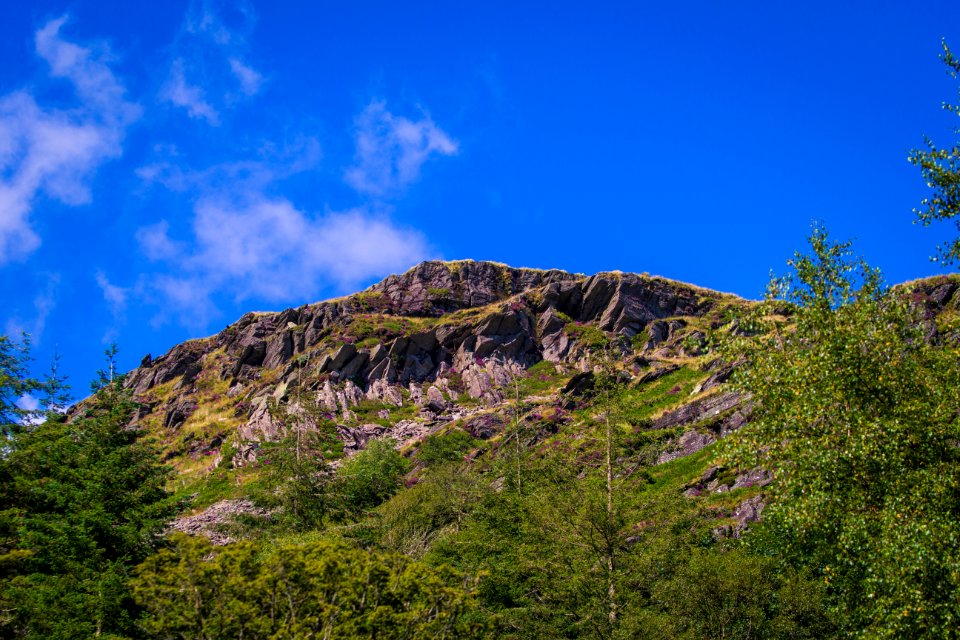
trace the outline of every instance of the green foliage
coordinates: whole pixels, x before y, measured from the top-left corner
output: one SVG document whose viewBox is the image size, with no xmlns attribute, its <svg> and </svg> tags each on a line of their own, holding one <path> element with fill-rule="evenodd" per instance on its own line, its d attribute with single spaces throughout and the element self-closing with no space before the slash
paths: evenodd
<svg viewBox="0 0 960 640">
<path fill-rule="evenodd" d="M 485 638 L 484 626 L 473 621 L 476 605 L 468 584 L 447 568 L 432 569 L 398 555 L 357 550 L 341 543 L 322 541 L 283 545 L 263 551 L 246 541 L 217 549 L 204 539 L 194 539 L 181 534 L 173 537 L 173 549 L 159 551 L 142 565 L 133 584 L 138 602 L 150 612 L 142 627 L 156 638 L 232 638 L 281 640 L 299 638 L 369 638 L 388 639 Z"/>
<path fill-rule="evenodd" d="M 546 394 L 557 388 L 566 378 L 551 361 L 542 360 L 527 369 L 524 376 L 517 379 L 520 395 L 525 396 Z"/>
<path fill-rule="evenodd" d="M 915 209 L 916 221 L 926 226 L 936 221 L 952 220 L 960 231 L 960 145 L 955 144 L 950 148 L 940 148 L 927 137 L 924 150 L 912 150 L 909 156 L 909 161 L 919 168 L 926 184 L 932 190 L 932 194 L 922 200 L 923 210 Z M 947 264 L 960 262 L 960 235 L 947 244 L 938 247 L 938 256 L 932 259 Z M 951 77 L 957 80 L 960 75 L 960 61 L 952 53 L 944 40 L 942 44 L 943 52 L 941 56 Z M 953 114 L 960 115 L 960 106 L 944 102 L 943 108 Z"/>
<path fill-rule="evenodd" d="M 68 638 L 131 633 L 138 612 L 126 582 L 130 567 L 143 560 L 155 547 L 158 534 L 175 510 L 164 489 L 169 470 L 159 465 L 155 452 L 139 441 L 140 433 L 127 427 L 134 406 L 117 378 L 84 405 L 70 423 L 58 417 L 16 434 L 2 460 L 3 519 L 13 536 L 5 545 L 7 561 L 0 590 L 6 617 L 0 621 L 5 632 L 24 638 Z"/>
<path fill-rule="evenodd" d="M 780 572 L 773 560 L 736 550 L 723 552 L 695 549 L 669 580 L 658 581 L 653 590 L 653 599 L 666 615 L 651 619 L 659 637 L 751 639 L 755 638 L 788 639 L 819 639 L 829 637 L 833 630 L 823 615 L 825 596 L 824 584 L 801 574 Z"/>
<path fill-rule="evenodd" d="M 422 558 L 439 538 L 455 533 L 468 519 L 490 489 L 484 479 L 462 464 L 447 464 L 434 468 L 414 486 L 397 494 L 378 509 L 379 518 L 375 537 L 381 546 L 414 558 Z"/>
<path fill-rule="evenodd" d="M 5 335 L 0 335 L 0 436 L 7 437 L 20 430 L 21 423 L 30 417 L 30 413 L 19 407 L 17 403 L 21 396 L 35 390 L 40 386 L 39 382 L 28 376 L 27 369 L 31 359 L 29 353 L 29 337 L 24 333 L 19 344 Z"/>
<path fill-rule="evenodd" d="M 960 486 L 960 394 L 960 369 L 955 351 L 927 344 L 917 311 L 901 298 L 883 291 L 877 271 L 852 258 L 849 243 L 833 243 L 819 226 L 810 237 L 812 252 L 790 261 L 794 274 L 773 280 L 768 297 L 748 324 L 751 333 L 736 339 L 731 352 L 749 363 L 735 383 L 754 397 L 753 421 L 729 442 L 728 454 L 741 468 L 759 464 L 776 472 L 775 502 L 765 515 L 779 535 L 779 548 L 799 564 L 809 563 L 822 574 L 839 601 L 833 612 L 837 622 L 858 636 L 874 638 L 955 637 L 960 610 L 960 503 L 955 499 Z M 792 308 L 791 325 L 775 313 L 786 302 Z"/>
<path fill-rule="evenodd" d="M 332 507 L 331 482 L 331 472 L 322 452 L 326 444 L 316 431 L 294 432 L 280 441 L 265 444 L 259 456 L 263 463 L 260 482 L 261 490 L 257 494 L 258 502 L 270 507 L 280 507 L 275 522 L 284 528 L 299 531 L 322 527 L 324 521 Z"/>
<path fill-rule="evenodd" d="M 369 312 L 384 312 L 389 310 L 390 304 L 390 299 L 384 294 L 380 292 L 375 292 L 365 291 L 353 295 L 351 298 L 358 309 Z"/>
<path fill-rule="evenodd" d="M 461 460 L 478 442 L 462 429 L 453 429 L 444 433 L 429 437 L 420 444 L 415 457 L 417 461 L 429 467 L 433 467 L 448 462 Z"/>
<path fill-rule="evenodd" d="M 572 322 L 565 325 L 564 330 L 565 334 L 571 338 L 579 342 L 580 345 L 587 349 L 600 350 L 606 349 L 610 343 L 609 337 L 601 330 L 595 326 L 588 324 L 577 322 Z"/>
<path fill-rule="evenodd" d="M 343 507 L 347 513 L 355 513 L 372 509 L 394 494 L 401 486 L 403 476 L 409 468 L 409 461 L 396 451 L 393 440 L 385 439 L 371 440 L 366 448 L 345 461 L 337 472 L 335 489 Z"/>
</svg>

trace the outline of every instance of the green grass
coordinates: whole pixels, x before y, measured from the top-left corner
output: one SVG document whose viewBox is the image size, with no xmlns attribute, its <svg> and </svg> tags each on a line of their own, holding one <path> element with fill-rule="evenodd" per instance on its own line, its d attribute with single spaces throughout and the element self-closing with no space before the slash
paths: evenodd
<svg viewBox="0 0 960 640">
<path fill-rule="evenodd" d="M 568 376 L 562 372 L 551 362 L 544 360 L 534 365 L 526 370 L 526 375 L 517 379 L 521 397 L 533 395 L 543 395 L 554 391 L 561 383 L 565 382 Z"/>
<path fill-rule="evenodd" d="M 401 407 L 395 405 L 381 402 L 377 400 L 362 399 L 359 404 L 351 409 L 360 424 L 377 424 L 388 427 L 402 420 L 414 419 L 418 408 L 406 399 Z M 380 418 L 378 414 L 381 410 L 388 410 L 391 416 L 386 419 Z"/>
<path fill-rule="evenodd" d="M 430 330 L 436 324 L 436 320 L 431 318 L 418 318 L 378 314 L 359 314 L 354 317 L 351 323 L 342 329 L 341 341 L 348 340 L 362 347 L 369 347 L 379 343 L 385 343 L 400 337 L 407 337 Z"/>
<path fill-rule="evenodd" d="M 564 328 L 565 334 L 576 341 L 582 346 L 589 349 L 601 349 L 606 348 L 609 344 L 609 338 L 604 332 L 595 326 L 588 324 L 568 323 Z"/>
<path fill-rule="evenodd" d="M 682 367 L 658 379 L 636 388 L 625 388 L 612 398 L 615 414 L 621 422 L 625 422 L 635 427 L 641 427 L 662 412 L 681 405 L 688 401 L 690 393 L 696 384 L 706 378 L 704 373 L 687 367 Z M 595 407 L 590 406 L 575 410 L 574 416 L 588 424 L 594 423 L 593 414 L 597 412 Z"/>
</svg>

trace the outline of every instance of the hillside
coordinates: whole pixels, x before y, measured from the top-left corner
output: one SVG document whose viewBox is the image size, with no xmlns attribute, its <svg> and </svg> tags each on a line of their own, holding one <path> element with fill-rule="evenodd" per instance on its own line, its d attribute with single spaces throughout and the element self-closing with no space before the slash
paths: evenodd
<svg viewBox="0 0 960 640">
<path fill-rule="evenodd" d="M 707 333 L 731 331 L 733 318 L 753 303 L 739 298 L 659 277 L 615 272 L 587 276 L 555 270 L 520 269 L 489 262 L 426 262 L 350 296 L 273 313 L 249 313 L 214 336 L 182 343 L 156 359 L 149 356 L 125 380 L 141 407 L 135 421 L 161 449 L 164 460 L 176 469 L 175 491 L 191 499 L 189 511 L 201 511 L 219 500 L 245 498 L 247 483 L 257 483 L 262 445 L 281 439 L 306 421 L 307 429 L 329 436 L 323 456 L 334 465 L 375 439 L 391 438 L 408 457 L 427 439 L 456 431 L 467 432 L 478 444 L 471 456 L 495 446 L 519 415 L 526 426 L 529 448 L 541 441 L 572 439 L 595 421 L 581 406 L 601 365 L 615 367 L 624 385 L 631 424 L 650 441 L 642 455 L 659 465 L 694 454 L 749 420 L 749 404 L 723 384 L 733 371 L 706 350 Z M 687 496 L 767 483 L 768 473 L 745 470 L 723 479 L 700 458 L 676 481 Z M 933 278 L 904 285 L 935 314 L 957 313 L 956 279 Z M 741 506 L 720 511 L 721 529 L 733 521 L 736 536 L 755 515 L 751 503 L 755 490 L 744 492 Z M 237 503 L 215 504 L 212 519 L 200 514 L 201 530 L 223 540 L 206 527 L 223 523 Z"/>
<path fill-rule="evenodd" d="M 427 262 L 351 296 L 276 313 L 249 313 L 213 337 L 188 342 L 155 359 L 148 357 L 126 379 L 143 407 L 137 421 L 161 444 L 165 458 L 178 469 L 180 486 L 187 486 L 219 467 L 237 471 L 255 460 L 260 442 L 278 439 L 287 429 L 279 414 L 310 396 L 326 410 L 314 428 L 336 430 L 345 455 L 362 447 L 372 437 L 393 437 L 405 451 L 430 434 L 463 426 L 473 430 L 483 423 L 498 424 L 516 401 L 517 391 L 531 412 L 552 406 L 570 381 L 613 353 L 619 368 L 639 386 L 662 377 L 703 382 L 711 376 L 700 346 L 706 331 L 728 324 L 731 308 L 748 303 L 740 299 L 661 278 L 607 272 L 588 277 L 552 270 L 515 269 L 493 263 L 469 262 Z M 725 371 L 698 387 L 697 397 L 709 395 Z M 495 437 L 500 429 L 481 429 L 485 438 Z M 719 403 L 726 412 L 735 404 L 730 400 Z M 331 457 L 342 455 L 334 446 Z"/>
<path fill-rule="evenodd" d="M 231 637 L 562 638 L 815 638 L 844 636 L 847 629 L 893 629 L 896 637 L 951 637 L 952 536 L 960 517 L 955 500 L 960 276 L 926 278 L 885 290 L 875 280 L 833 278 L 847 266 L 817 234 L 811 243 L 828 268 L 797 267 L 796 289 L 781 298 L 755 302 L 658 277 L 614 272 L 590 276 L 480 262 L 426 262 L 353 295 L 274 313 L 249 313 L 214 336 L 184 343 L 111 382 L 69 412 L 15 434 L 5 495 L 22 533 L 0 538 L 0 558 L 40 585 L 20 592 L 21 575 L 8 580 L 10 600 L 28 603 L 25 619 L 39 620 L 47 588 L 31 567 L 60 567 L 64 560 L 54 544 L 26 553 L 2 541 L 97 535 L 102 554 L 83 559 L 101 566 L 80 584 L 55 584 L 49 593 L 80 593 L 95 603 L 110 579 L 128 585 L 114 616 L 134 611 L 139 621 L 122 622 L 135 637 Z M 61 617 L 90 627 L 80 609 Z M 881 596 L 864 603 L 866 588 Z M 896 618 L 877 617 L 893 606 Z"/>
</svg>

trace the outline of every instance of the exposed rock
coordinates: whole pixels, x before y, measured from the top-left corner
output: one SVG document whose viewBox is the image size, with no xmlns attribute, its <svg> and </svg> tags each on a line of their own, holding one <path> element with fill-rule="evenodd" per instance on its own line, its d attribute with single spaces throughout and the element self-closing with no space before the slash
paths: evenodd
<svg viewBox="0 0 960 640">
<path fill-rule="evenodd" d="M 409 386 L 410 402 L 418 407 L 423 407 L 426 403 L 426 399 L 420 386 L 411 382 Z"/>
<path fill-rule="evenodd" d="M 184 400 L 175 404 L 168 409 L 164 419 L 163 426 L 165 430 L 173 430 L 177 428 L 187 420 L 199 406 L 195 400 Z"/>
<path fill-rule="evenodd" d="M 361 390 L 354 384 L 352 380 L 347 380 L 336 394 L 338 404 L 341 410 L 346 415 L 350 407 L 358 405 L 361 401 L 363 397 Z"/>
<path fill-rule="evenodd" d="M 492 437 L 503 430 L 506 423 L 504 418 L 497 414 L 485 413 L 476 416 L 469 419 L 462 425 L 462 429 L 475 438 L 486 440 Z"/>
<path fill-rule="evenodd" d="M 206 537 L 215 545 L 223 545 L 231 543 L 234 539 L 222 531 L 225 526 L 231 524 L 238 515 L 250 515 L 269 518 L 270 512 L 264 509 L 257 508 L 250 500 L 222 500 L 193 515 L 179 517 L 170 524 L 170 529 L 192 535 L 200 535 Z"/>
<path fill-rule="evenodd" d="M 438 414 L 443 412 L 447 406 L 447 402 L 440 390 L 435 386 L 431 385 L 427 390 L 426 399 L 426 408 Z"/>
<path fill-rule="evenodd" d="M 588 394 L 593 390 L 595 382 L 595 377 L 592 371 L 578 373 L 573 376 L 562 389 L 561 393 L 572 396 L 581 397 Z"/>
<path fill-rule="evenodd" d="M 755 469 L 738 475 L 737 475 L 732 489 L 736 489 L 755 486 L 765 486 L 771 483 L 773 479 L 773 475 L 768 471 L 761 469 Z"/>
<path fill-rule="evenodd" d="M 746 500 L 736 507 L 733 512 L 733 517 L 736 521 L 732 534 L 734 538 L 740 538 L 747 529 L 751 523 L 759 521 L 763 510 L 765 506 L 765 496 L 761 493 Z"/>
<path fill-rule="evenodd" d="M 324 360 L 321 365 L 320 370 L 321 373 L 332 371 L 338 371 L 344 367 L 345 364 L 357 354 L 357 348 L 353 345 L 345 342 L 329 360 Z"/>
<path fill-rule="evenodd" d="M 322 387 L 317 393 L 317 400 L 321 406 L 330 411 L 336 411 L 338 407 L 338 399 L 331 382 L 328 380 L 324 382 Z"/>
<path fill-rule="evenodd" d="M 705 433 L 695 430 L 691 430 L 684 433 L 680 438 L 673 442 L 667 450 L 660 454 L 657 460 L 657 464 L 663 464 L 670 461 L 693 454 L 716 441 L 716 437 L 711 433 Z"/>
<path fill-rule="evenodd" d="M 247 442 L 238 446 L 234 455 L 231 459 L 230 464 L 235 468 L 243 467 L 256 462 L 258 458 L 258 454 L 260 449 L 260 442 Z"/>
<path fill-rule="evenodd" d="M 290 360 L 294 352 L 294 338 L 293 333 L 289 330 L 284 330 L 280 334 L 273 337 L 268 344 L 263 362 L 263 367 L 267 369 L 272 369 L 280 366 Z"/>
<path fill-rule="evenodd" d="M 366 393 L 367 399 L 378 400 L 386 404 L 392 404 L 398 406 L 402 406 L 403 402 L 403 397 L 400 389 L 383 379 L 375 379 L 370 385 Z"/>
<path fill-rule="evenodd" d="M 638 377 L 635 384 L 645 384 L 651 382 L 660 378 L 679 369 L 679 365 L 671 364 L 657 367 L 645 372 Z"/>
<path fill-rule="evenodd" d="M 283 429 L 283 424 L 271 415 L 268 397 L 261 396 L 253 400 L 249 419 L 240 429 L 240 435 L 243 440 L 260 440 L 269 441 L 276 440 Z"/>
<path fill-rule="evenodd" d="M 718 471 L 721 470 L 719 466 L 714 465 L 708 468 L 701 476 L 700 483 L 704 484 L 708 483 L 714 479 L 717 475 Z"/>
<path fill-rule="evenodd" d="M 651 429 L 665 429 L 687 424 L 691 424 L 714 417 L 739 405 L 742 400 L 742 395 L 732 392 L 718 394 L 686 404 L 675 410 L 666 413 L 652 423 Z"/>
<path fill-rule="evenodd" d="M 459 309 L 486 305 L 547 284 L 568 281 L 579 281 L 582 277 L 556 270 L 546 271 L 527 269 L 517 269 L 490 262 L 459 261 L 450 263 L 438 262 L 423 262 L 404 274 L 391 276 L 367 290 L 366 294 L 381 294 L 390 312 L 401 315 L 435 315 Z"/>
</svg>

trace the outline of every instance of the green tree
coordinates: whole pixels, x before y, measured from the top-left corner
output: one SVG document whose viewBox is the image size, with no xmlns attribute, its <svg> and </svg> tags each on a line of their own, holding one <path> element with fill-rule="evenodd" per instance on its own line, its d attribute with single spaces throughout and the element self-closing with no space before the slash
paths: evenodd
<svg viewBox="0 0 960 640">
<path fill-rule="evenodd" d="M 302 530 L 321 528 L 334 506 L 332 482 L 332 473 L 322 454 L 326 443 L 316 431 L 297 431 L 276 442 L 265 443 L 260 457 L 263 462 L 263 490 L 254 498 L 267 507 L 281 507 L 280 511 L 274 519 L 281 527 Z"/>
<path fill-rule="evenodd" d="M 772 280 L 767 296 L 733 344 L 734 357 L 746 357 L 747 363 L 734 382 L 753 397 L 753 421 L 728 442 L 727 454 L 741 467 L 760 465 L 774 472 L 773 503 L 764 515 L 777 533 L 775 545 L 791 559 L 814 566 L 836 597 L 835 619 L 856 636 L 874 638 L 957 638 L 960 615 L 960 492 L 960 370 L 957 351 L 924 340 L 923 319 L 904 294 L 883 289 L 879 272 L 853 257 L 849 243 L 833 243 L 824 228 L 816 226 L 810 238 L 811 254 L 794 256 L 791 275 Z"/>
<path fill-rule="evenodd" d="M 20 407 L 18 402 L 22 396 L 38 389 L 41 385 L 39 381 L 29 375 L 28 370 L 31 359 L 29 352 L 30 343 L 28 334 L 22 334 L 19 343 L 4 335 L 0 335 L 0 438 L 7 438 L 21 429 L 26 419 L 30 418 L 32 413 Z"/>
<path fill-rule="evenodd" d="M 301 544 L 285 544 L 265 551 L 246 541 L 215 549 L 207 540 L 176 535 L 173 548 L 160 551 L 143 563 L 133 584 L 137 599 L 150 612 L 142 627 L 156 638 L 275 640 L 302 638 L 367 638 L 390 639 L 476 638 L 485 636 L 484 626 L 475 622 L 476 606 L 469 583 L 446 568 L 432 569 L 404 557 L 353 548 L 342 543 L 319 541 Z"/>
<path fill-rule="evenodd" d="M 951 148 L 939 147 L 929 138 L 925 138 L 925 148 L 912 150 L 909 156 L 909 161 L 920 169 L 924 180 L 933 193 L 921 201 L 922 209 L 914 209 L 916 217 L 915 221 L 927 226 L 936 221 L 953 220 L 960 232 L 960 145 L 954 144 Z M 932 260 L 950 264 L 960 261 L 960 233 L 956 238 L 938 248 L 938 256 Z M 953 54 L 944 40 L 942 44 L 943 52 L 941 56 L 949 74 L 955 80 L 960 78 L 960 61 Z M 943 109 L 956 115 L 960 115 L 960 105 L 943 102 Z M 954 130 L 960 134 L 960 129 Z"/>
<path fill-rule="evenodd" d="M 395 441 L 391 439 L 376 439 L 370 441 L 366 448 L 344 461 L 337 473 L 335 488 L 342 507 L 348 514 L 355 514 L 372 509 L 383 502 L 399 490 L 402 485 L 402 478 L 409 468 L 410 462 L 395 450 Z"/>
<path fill-rule="evenodd" d="M 127 584 L 129 570 L 156 549 L 158 534 L 175 510 L 164 488 L 169 470 L 159 465 L 155 452 L 141 441 L 139 432 L 128 427 L 135 406 L 116 376 L 114 382 L 83 403 L 69 422 L 57 416 L 31 428 L 19 431 L 9 442 L 3 459 L 2 494 L 4 501 L 4 521 L 12 535 L 7 553 L 17 554 L 16 563 L 5 572 L 0 589 L 8 616 L 3 621 L 3 632 L 9 636 L 28 638 L 73 638 L 132 633 L 138 612 Z"/>
</svg>

